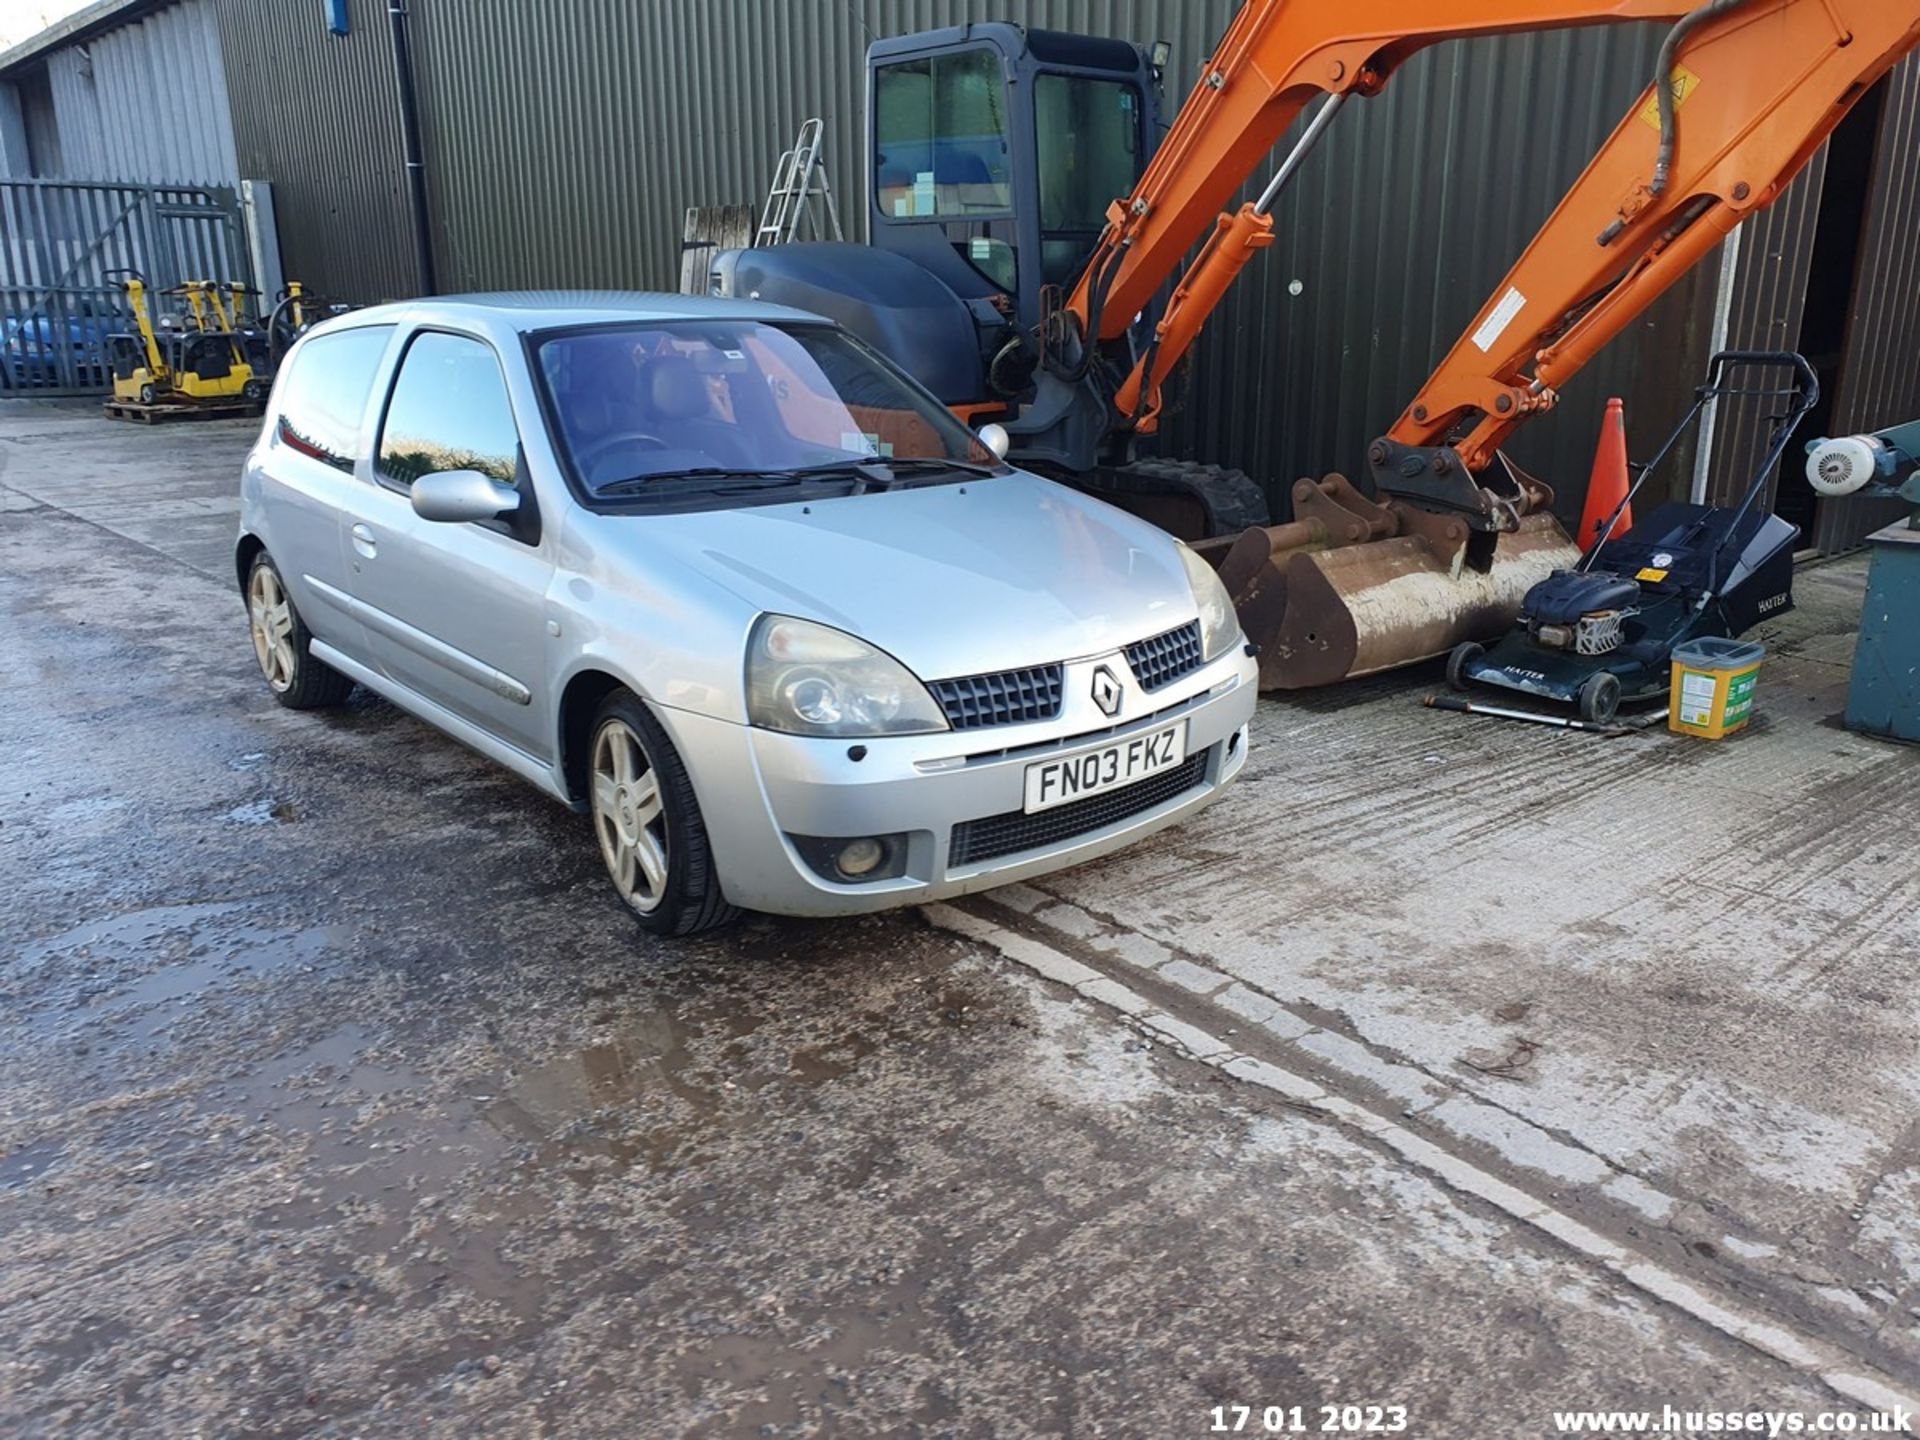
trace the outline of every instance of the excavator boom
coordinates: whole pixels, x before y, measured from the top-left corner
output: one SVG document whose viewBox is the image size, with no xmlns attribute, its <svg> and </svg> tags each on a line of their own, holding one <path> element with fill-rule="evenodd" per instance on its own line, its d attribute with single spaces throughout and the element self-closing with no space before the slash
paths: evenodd
<svg viewBox="0 0 1920 1440">
<path fill-rule="evenodd" d="M 1510 623 L 1528 586 L 1579 555 L 1548 512 L 1553 492 L 1506 461 L 1499 448 L 1519 424 L 1553 407 L 1562 384 L 1752 212 L 1774 201 L 1867 88 L 1920 44 L 1920 0 L 1415 0 L 1357 6 L 1353 0 L 1253 0 L 1237 16 L 1135 191 L 1109 208 L 1107 229 L 1047 339 L 1079 346 L 1077 370 L 1110 376 L 1115 426 L 1146 435 L 1157 427 L 1161 385 L 1255 252 L 1273 242 L 1272 206 L 1301 155 L 1296 149 L 1257 201 L 1220 211 L 1310 101 L 1329 96 L 1302 140 L 1309 145 L 1348 97 L 1375 95 L 1410 54 L 1445 39 L 1634 20 L 1672 22 L 1657 73 L 1504 281 L 1388 434 L 1369 447 L 1369 481 L 1356 488 L 1339 475 L 1295 485 L 1293 522 L 1207 545 L 1263 654 L 1263 689 L 1319 684 L 1428 657 Z M 1197 241 L 1201 246 L 1172 292 L 1149 341 L 1134 355 L 1128 336 L 1132 322 Z"/>
<path fill-rule="evenodd" d="M 1559 387 L 1751 214 L 1775 201 L 1861 95 L 1920 43 L 1920 2 L 1894 0 L 1720 0 L 1685 36 L 1667 65 L 1672 154 L 1662 162 L 1660 96 L 1650 94 L 1627 114 L 1390 433 L 1389 440 L 1408 447 L 1452 444 L 1469 471 L 1483 472 L 1515 428 L 1548 407 Z"/>
<path fill-rule="evenodd" d="M 1074 329 L 1090 346 L 1113 348 L 1198 241 L 1206 241 L 1174 289 L 1145 353 L 1132 361 L 1114 393 L 1118 420 L 1144 434 L 1157 428 L 1161 386 L 1254 253 L 1272 243 L 1273 185 L 1256 201 L 1221 213 L 1261 160 L 1315 99 L 1376 95 L 1403 61 L 1419 50 L 1449 39 L 1629 21 L 1674 21 L 1674 42 L 1662 56 L 1678 104 L 1664 108 L 1650 85 L 1522 261 L 1526 307 L 1567 320 L 1602 287 L 1614 289 L 1629 258 L 1652 261 L 1573 335 L 1561 336 L 1551 372 L 1563 381 L 1754 208 L 1765 206 L 1808 159 L 1861 92 L 1915 46 L 1920 8 L 1907 0 L 1427 0 L 1357 6 L 1350 0 L 1253 0 L 1236 15 L 1135 191 L 1109 208 L 1109 224 L 1065 307 Z M 1441 402 L 1456 417 L 1476 399 L 1498 402 L 1489 384 L 1463 381 L 1471 366 L 1442 367 L 1450 389 L 1408 406 L 1411 426 L 1443 427 Z M 1669 256 L 1661 238 L 1699 197 L 1691 181 L 1723 180 L 1723 213 Z M 1510 376 L 1532 359 L 1524 338 L 1548 327 L 1515 327 L 1511 285 L 1502 289 L 1450 359 L 1470 359 L 1461 353 L 1502 305 Z M 1544 407 L 1530 377 L 1497 382 L 1515 395 L 1485 436 L 1486 460 L 1513 423 Z M 1604 215 L 1581 240 L 1592 242 L 1617 218 L 1622 226 L 1594 256 L 1574 256 L 1562 231 L 1591 216 L 1597 196 Z M 1676 172 L 1653 194 L 1654 170 L 1669 147 Z M 1803 57 L 1796 67 L 1777 63 L 1781 55 Z"/>
</svg>

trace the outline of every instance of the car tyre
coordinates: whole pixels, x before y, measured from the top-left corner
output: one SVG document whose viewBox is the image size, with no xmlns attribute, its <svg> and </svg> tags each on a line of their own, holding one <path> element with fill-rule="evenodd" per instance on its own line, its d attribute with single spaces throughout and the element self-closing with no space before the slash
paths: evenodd
<svg viewBox="0 0 1920 1440">
<path fill-rule="evenodd" d="M 665 732 L 640 698 L 625 689 L 614 691 L 602 704 L 593 723 L 587 766 L 588 804 L 594 832 L 613 887 L 644 929 L 663 936 L 685 936 L 729 923 L 739 912 L 723 897 L 700 809 L 687 770 Z"/>
<path fill-rule="evenodd" d="M 1484 655 L 1486 647 L 1476 642 L 1468 641 L 1456 646 L 1450 653 L 1446 662 L 1445 677 L 1447 685 L 1453 690 L 1463 692 L 1469 690 L 1471 683 L 1466 673 L 1466 667 Z"/>
<path fill-rule="evenodd" d="M 1604 725 L 1611 724 L 1617 716 L 1621 697 L 1621 688 L 1618 677 L 1609 672 L 1598 672 L 1582 684 L 1578 693 L 1578 705 L 1581 718 L 1590 723 Z"/>
<path fill-rule="evenodd" d="M 256 555 L 249 570 L 246 594 L 250 630 L 257 662 L 277 702 L 290 709 L 305 710 L 331 707 L 344 703 L 355 682 L 314 658 L 310 652 L 312 637 L 299 614 L 270 555 L 264 549 Z"/>
</svg>

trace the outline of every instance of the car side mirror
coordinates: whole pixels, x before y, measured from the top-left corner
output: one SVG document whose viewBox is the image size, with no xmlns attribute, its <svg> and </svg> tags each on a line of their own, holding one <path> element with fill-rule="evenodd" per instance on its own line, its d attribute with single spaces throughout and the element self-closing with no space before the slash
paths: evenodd
<svg viewBox="0 0 1920 1440">
<path fill-rule="evenodd" d="M 461 523 L 491 520 L 516 511 L 521 504 L 518 490 L 475 470 L 463 469 L 430 473 L 415 480 L 410 493 L 412 507 L 419 516 L 430 521 Z"/>
<path fill-rule="evenodd" d="M 1004 460 L 1010 447 L 1010 435 L 1003 425 L 996 422 L 990 422 L 980 427 L 977 433 L 979 440 L 998 459 Z"/>
</svg>

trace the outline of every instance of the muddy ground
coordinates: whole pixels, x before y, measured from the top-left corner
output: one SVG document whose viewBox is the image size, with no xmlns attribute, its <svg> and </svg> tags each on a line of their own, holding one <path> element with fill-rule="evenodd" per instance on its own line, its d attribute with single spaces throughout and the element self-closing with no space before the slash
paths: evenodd
<svg viewBox="0 0 1920 1440">
<path fill-rule="evenodd" d="M 0 1433 L 22 1436 L 1206 1436 L 1214 1406 L 1403 1405 L 1418 1437 L 1550 1434 L 1552 1409 L 1675 1404 L 1806 1411 L 1847 1408 L 1815 1371 L 1742 1341 L 1414 1165 L 1358 1129 L 1197 1064 L 1115 1014 L 914 913 L 832 924 L 761 920 L 692 944 L 649 941 L 618 910 L 582 822 L 442 736 L 364 693 L 336 715 L 281 711 L 258 681 L 226 557 L 242 425 L 120 428 L 75 407 L 13 404 L 0 414 L 0 1317 Z M 1192 1001 L 1186 1018 L 1253 1046 L 1225 970 L 1310 1006 L 1337 969 L 1310 917 L 1286 917 L 1252 865 L 1258 785 L 1158 849 L 1057 878 L 975 912 L 1129 974 L 1147 941 L 1220 982 L 1140 981 Z M 1896 1279 L 1916 1258 L 1912 1192 L 1872 1202 L 1889 1231 L 1879 1249 L 1808 1225 L 1823 1284 L 1875 1306 L 1873 1327 L 1783 1288 L 1702 1237 L 1764 1229 L 1706 1163 L 1655 1175 L 1705 1227 L 1581 1211 L 1627 1244 L 1897 1381 L 1914 1379 L 1896 1317 L 1920 1301 Z M 1364 1035 L 1326 1009 L 1310 1033 L 1404 1042 L 1442 1091 L 1479 1072 L 1427 1057 L 1422 1027 L 1379 1018 L 1478 1013 L 1450 950 L 1424 1006 L 1353 1005 Z M 1820 1191 L 1821 1146 L 1776 1130 L 1755 1206 Z M 1914 1043 L 1916 1003 L 1903 971 L 1886 965 L 1871 1056 Z M 1518 1077 L 1512 1110 L 1580 1148 L 1571 1092 Z M 1260 785 L 1328 712 L 1266 703 Z M 1578 1188 L 1455 1135 L 1457 1151 L 1547 1196 Z M 1601 1032 L 1654 1001 L 1595 982 L 1580 993 Z M 1839 937 L 1884 957 L 1911 941 L 1910 916 L 1890 912 L 1880 931 Z M 1610 1101 L 1643 1149 L 1663 1154 L 1658 1107 L 1637 1108 Z M 1200 847 L 1217 880 L 1172 885 L 1167 860 Z M 1593 931 L 1581 952 L 1595 966 L 1646 941 Z M 1875 1058 L 1867 1124 L 1887 1124 L 1890 1065 Z M 1351 1090 L 1396 1116 L 1421 1107 L 1365 1088 Z M 1912 1127 L 1868 1147 L 1884 1172 Z M 1833 1205 L 1865 1209 L 1833 1171 Z"/>
</svg>

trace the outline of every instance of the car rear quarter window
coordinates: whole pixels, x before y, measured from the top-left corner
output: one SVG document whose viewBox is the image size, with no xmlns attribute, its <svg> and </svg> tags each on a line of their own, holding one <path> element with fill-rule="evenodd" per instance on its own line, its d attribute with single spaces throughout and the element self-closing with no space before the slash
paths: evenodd
<svg viewBox="0 0 1920 1440">
<path fill-rule="evenodd" d="M 280 443 L 337 468 L 350 472 L 357 462 L 359 435 L 375 376 L 393 333 L 392 326 L 365 326 L 310 336 L 302 346 L 289 372 L 280 377 L 273 394 L 279 415 L 276 433 Z"/>
<path fill-rule="evenodd" d="M 469 337 L 425 330 L 409 343 L 394 384 L 379 438 L 379 470 L 383 480 L 407 488 L 422 475 L 470 468 L 508 485 L 516 482 L 519 438 L 499 360 L 490 346 Z"/>
</svg>

